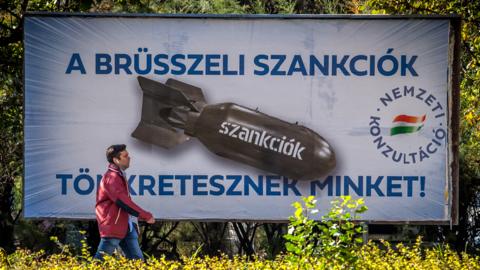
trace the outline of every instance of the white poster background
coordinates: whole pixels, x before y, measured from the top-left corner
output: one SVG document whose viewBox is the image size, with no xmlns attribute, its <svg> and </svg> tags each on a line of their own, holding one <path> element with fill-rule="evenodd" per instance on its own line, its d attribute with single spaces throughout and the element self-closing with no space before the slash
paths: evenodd
<svg viewBox="0 0 480 270">
<path fill-rule="evenodd" d="M 137 52 L 144 66 L 146 53 L 139 53 L 138 48 L 147 48 L 149 54 L 213 54 L 228 55 L 231 68 L 238 67 L 238 55 L 245 54 L 245 74 L 241 76 L 213 75 L 156 75 L 151 72 L 145 77 L 162 82 L 174 78 L 201 88 L 209 104 L 231 101 L 292 123 L 297 122 L 317 132 L 331 144 L 336 153 L 337 167 L 329 175 L 336 178 L 348 176 L 357 184 L 359 175 L 365 177 L 361 197 L 350 190 L 354 198 L 363 197 L 369 209 L 361 219 L 380 221 L 449 221 L 447 157 L 446 137 L 429 157 L 415 164 L 403 164 L 384 156 L 375 143 L 371 131 L 371 116 L 382 116 L 382 134 L 387 134 L 394 117 L 401 114 L 418 115 L 427 114 L 427 119 L 419 132 L 395 136 L 384 136 L 391 146 L 408 153 L 424 149 L 433 137 L 432 130 L 441 126 L 447 131 L 448 59 L 449 20 L 439 19 L 374 19 L 236 19 L 139 17 L 29 17 L 25 21 L 25 164 L 24 195 L 25 217 L 95 218 L 95 189 L 84 196 L 75 191 L 74 185 L 76 177 L 102 175 L 106 170 L 105 150 L 110 144 L 125 143 L 132 158 L 127 174 L 137 176 L 132 186 L 137 195 L 132 196 L 134 201 L 154 214 L 157 219 L 244 220 L 286 220 L 294 212 L 291 203 L 302 198 L 290 192 L 279 196 L 251 193 L 245 196 L 242 183 L 238 188 L 243 195 L 193 195 L 192 179 L 186 181 L 186 195 L 180 195 L 180 181 L 166 180 L 174 186 L 164 188 L 174 192 L 173 196 L 158 195 L 158 175 L 250 175 L 253 179 L 272 174 L 212 154 L 195 138 L 169 151 L 130 137 L 141 117 L 142 94 L 132 67 L 133 74 L 95 74 L 95 54 L 127 54 L 132 58 Z M 293 55 L 300 55 L 307 62 L 311 54 L 323 60 L 323 55 L 337 55 L 339 59 L 345 55 L 375 55 L 377 60 L 386 55 L 389 48 L 393 49 L 392 55 L 400 61 L 400 55 L 418 56 L 413 66 L 418 76 L 396 74 L 392 76 L 375 75 L 371 76 L 320 75 L 306 76 L 296 73 L 290 76 L 254 75 L 254 56 L 279 54 L 288 56 L 283 68 L 287 70 Z M 380 99 L 398 87 L 403 94 L 404 86 L 426 89 L 424 99 L 431 93 L 442 106 L 446 116 L 436 118 L 424 101 L 408 97 L 399 98 L 383 108 Z M 374 182 L 379 176 L 424 176 L 426 180 L 422 191 L 419 181 L 410 181 L 412 193 L 408 196 L 407 181 L 393 181 L 389 187 L 385 178 L 379 187 L 385 196 L 379 196 L 374 190 L 366 196 L 366 176 L 371 176 Z M 326 187 L 316 193 L 321 214 L 328 210 L 337 194 L 333 186 L 334 193 L 329 195 Z M 138 174 L 155 176 L 154 194 L 139 194 Z M 68 65 L 74 53 L 80 54 L 86 75 L 76 70 L 66 75 Z M 295 184 L 303 196 L 311 195 L 311 180 Z M 283 179 L 273 180 L 272 191 L 282 191 Z M 89 190 L 89 181 L 78 178 L 78 189 Z M 70 174 L 72 178 L 63 183 L 58 174 Z M 216 190 L 206 182 L 200 190 Z M 227 190 L 232 181 L 224 180 L 223 184 Z M 359 69 L 368 69 L 367 65 L 360 61 Z M 392 193 L 402 196 L 386 196 L 388 187 Z M 204 60 L 198 69 L 205 70 Z M 270 69 L 275 62 L 269 61 Z"/>
</svg>

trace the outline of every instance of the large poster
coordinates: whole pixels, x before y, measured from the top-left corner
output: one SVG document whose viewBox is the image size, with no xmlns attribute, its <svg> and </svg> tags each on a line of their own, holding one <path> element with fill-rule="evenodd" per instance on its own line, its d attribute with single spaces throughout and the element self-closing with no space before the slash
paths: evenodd
<svg viewBox="0 0 480 270">
<path fill-rule="evenodd" d="M 394 222 L 423 221 L 444 222 L 450 220 L 451 182 L 449 143 L 450 107 L 450 22 L 448 18 L 373 18 L 284 17 L 183 17 L 47 16 L 29 15 L 25 21 L 25 162 L 24 197 L 25 217 L 94 218 L 95 197 L 97 186 L 107 168 L 105 149 L 112 144 L 125 143 L 132 159 L 127 175 L 131 195 L 134 201 L 162 220 L 249 220 L 284 221 L 293 213 L 292 203 L 309 194 L 317 197 L 321 215 L 330 208 L 330 201 L 341 195 L 364 198 L 369 210 L 361 217 L 366 220 Z M 223 106 L 248 112 L 242 124 L 222 120 L 217 124 L 207 119 L 203 134 L 230 137 L 220 140 L 185 135 L 189 127 L 179 124 L 197 100 L 178 101 L 172 95 L 141 88 L 141 79 L 158 87 L 173 81 L 203 93 L 201 106 Z M 330 164 L 310 158 L 308 146 L 296 143 L 295 128 L 312 131 L 328 144 Z M 164 148 L 172 138 L 155 127 L 143 130 L 141 136 L 131 136 L 140 124 L 156 117 L 164 119 L 151 125 L 171 124 L 169 133 L 181 139 Z M 254 115 L 271 118 L 274 124 L 263 124 L 279 131 L 292 129 L 292 136 L 261 134 Z M 165 112 L 159 104 L 173 98 L 178 108 Z M 304 165 L 320 174 L 291 174 Z M 252 144 L 261 148 L 262 155 L 248 152 Z M 239 151 L 243 151 L 247 159 L 231 158 Z M 212 151 L 212 144 L 220 145 L 222 153 Z M 289 163 L 287 157 L 303 163 Z M 236 113 L 223 111 L 227 118 Z"/>
</svg>

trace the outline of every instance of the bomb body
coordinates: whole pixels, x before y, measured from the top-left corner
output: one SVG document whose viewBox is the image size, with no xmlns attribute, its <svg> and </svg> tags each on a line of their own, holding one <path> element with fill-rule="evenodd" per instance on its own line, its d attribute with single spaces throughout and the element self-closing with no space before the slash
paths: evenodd
<svg viewBox="0 0 480 270">
<path fill-rule="evenodd" d="M 222 103 L 205 106 L 199 114 L 191 113 L 185 129 L 185 134 L 196 137 L 211 151 L 220 156 L 253 166 L 260 169 L 299 180 L 311 180 L 324 175 L 335 167 L 335 155 L 329 144 L 320 136 L 308 128 L 298 125 L 289 123 L 254 110 L 232 103 Z"/>
</svg>

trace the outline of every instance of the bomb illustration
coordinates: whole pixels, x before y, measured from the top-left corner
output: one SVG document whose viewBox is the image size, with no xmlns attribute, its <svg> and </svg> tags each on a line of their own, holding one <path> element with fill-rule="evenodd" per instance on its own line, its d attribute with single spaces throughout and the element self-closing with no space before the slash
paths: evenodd
<svg viewBox="0 0 480 270">
<path fill-rule="evenodd" d="M 246 164 L 265 171 L 298 180 L 313 180 L 325 175 L 335 167 L 336 163 L 334 151 L 325 139 L 309 128 L 299 125 L 290 123 L 234 103 L 207 104 L 201 89 L 174 79 L 168 79 L 165 84 L 138 75 L 138 81 L 143 92 L 143 99 L 141 121 L 132 134 L 137 139 L 165 148 L 169 149 L 186 141 L 191 137 L 195 137 L 201 142 L 212 152 L 222 157 Z"/>
</svg>

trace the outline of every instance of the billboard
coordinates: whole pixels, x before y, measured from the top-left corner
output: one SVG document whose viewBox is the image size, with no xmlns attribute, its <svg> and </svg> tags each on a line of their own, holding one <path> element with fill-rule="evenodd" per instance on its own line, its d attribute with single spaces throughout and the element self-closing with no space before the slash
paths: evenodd
<svg viewBox="0 0 480 270">
<path fill-rule="evenodd" d="M 95 192 L 107 165 L 105 150 L 110 144 L 125 143 L 132 158 L 127 177 L 131 195 L 136 202 L 162 220 L 241 220 L 286 221 L 292 213 L 291 203 L 309 195 L 317 196 L 320 215 L 330 208 L 329 202 L 340 195 L 364 198 L 369 210 L 361 218 L 375 222 L 415 222 L 446 223 L 455 218 L 456 153 L 455 149 L 458 97 L 455 42 L 455 17 L 437 17 L 205 16 L 138 16 L 47 14 L 30 14 L 25 21 L 25 140 L 24 217 L 94 219 Z M 251 115 L 241 124 L 225 120 L 236 115 L 230 112 L 216 122 L 209 122 L 203 133 L 220 139 L 204 140 L 200 137 L 183 135 L 187 130 L 156 105 L 173 96 L 157 92 L 169 81 L 182 83 L 203 93 L 202 105 L 233 104 Z M 335 166 L 307 179 L 287 173 L 305 164 L 314 169 L 326 165 L 305 157 L 299 138 L 280 134 L 289 128 L 305 128 L 319 135 L 334 152 Z M 263 150 L 242 160 L 234 155 L 242 150 L 247 157 L 255 139 L 242 139 L 241 131 L 259 134 L 255 144 Z M 166 147 L 168 137 L 156 127 L 169 123 L 169 132 L 184 139 Z M 256 113 L 280 121 L 282 125 L 249 122 Z M 155 125 L 140 136 L 133 134 L 142 121 Z M 140 85 L 141 78 L 156 85 L 149 95 Z M 182 103 L 174 106 L 195 110 L 191 98 Z M 263 134 L 261 129 L 273 126 L 280 135 Z M 177 120 L 188 114 L 175 109 Z M 295 158 L 305 163 L 289 163 L 287 158 Z M 285 153 L 280 159 L 273 155 Z"/>
</svg>

